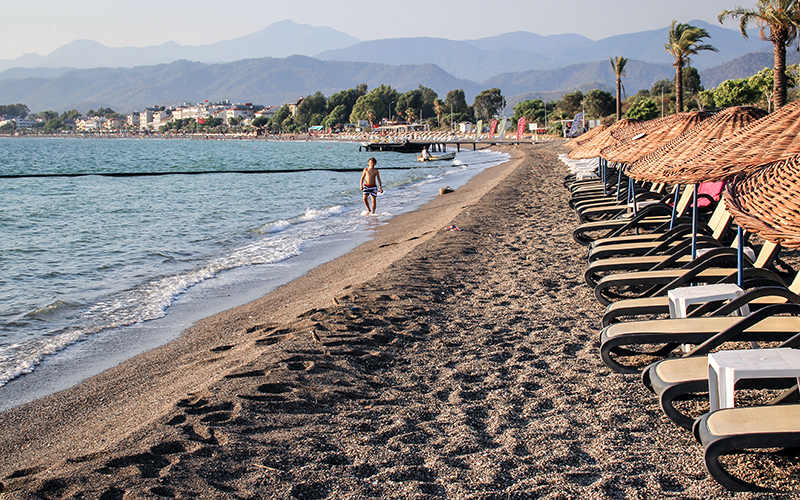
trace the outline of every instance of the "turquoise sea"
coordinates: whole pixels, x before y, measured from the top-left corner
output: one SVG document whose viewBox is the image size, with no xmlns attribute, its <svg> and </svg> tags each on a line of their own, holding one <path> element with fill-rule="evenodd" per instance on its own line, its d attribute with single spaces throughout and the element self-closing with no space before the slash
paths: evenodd
<svg viewBox="0 0 800 500">
<path fill-rule="evenodd" d="M 68 367 L 51 375 L 72 383 L 136 353 L 168 341 L 198 318 L 250 301 L 311 268 L 353 248 L 394 215 L 416 208 L 443 186 L 458 187 L 480 171 L 509 159 L 506 154 L 484 151 L 461 151 L 454 161 L 419 165 L 412 154 L 359 152 L 357 143 L 338 142 L 142 139 L 0 138 L 0 228 L 0 409 L 29 399 L 16 392 L 13 398 L 2 396 L 13 385 L 23 387 L 27 374 L 62 364 Z M 376 156 L 386 192 L 378 198 L 378 216 L 364 216 L 358 182 L 368 156 Z M 96 174 L 139 174 L 156 172 L 170 175 L 113 177 Z M 230 171 L 274 171 L 281 172 L 235 173 Z M 55 390 L 66 382 L 51 383 Z M 344 173 L 330 169 L 355 169 Z M 21 174 L 40 177 L 12 177 Z"/>
</svg>

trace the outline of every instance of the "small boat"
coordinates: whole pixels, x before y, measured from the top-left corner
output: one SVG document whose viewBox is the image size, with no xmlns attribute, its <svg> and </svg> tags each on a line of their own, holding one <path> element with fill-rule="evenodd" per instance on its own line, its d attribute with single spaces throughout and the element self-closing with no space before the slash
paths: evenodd
<svg viewBox="0 0 800 500">
<path fill-rule="evenodd" d="M 449 152 L 451 153 L 446 153 L 438 155 L 430 155 L 428 159 L 423 159 L 420 155 L 416 160 L 420 162 L 430 161 L 447 160 L 451 160 L 455 158 L 456 154 L 455 152 Z"/>
</svg>

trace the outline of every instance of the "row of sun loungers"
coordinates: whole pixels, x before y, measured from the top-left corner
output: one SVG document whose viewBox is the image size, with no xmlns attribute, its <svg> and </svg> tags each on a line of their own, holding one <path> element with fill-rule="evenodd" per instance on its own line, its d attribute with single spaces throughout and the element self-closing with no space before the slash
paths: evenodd
<svg viewBox="0 0 800 500">
<path fill-rule="evenodd" d="M 573 239 L 587 248 L 586 284 L 594 289 L 596 299 L 606 307 L 600 327 L 600 358 L 612 372 L 640 374 L 641 382 L 654 394 L 667 417 L 679 426 L 691 431 L 704 449 L 705 464 L 710 475 L 727 489 L 736 491 L 765 489 L 725 468 L 722 456 L 754 449 L 768 450 L 800 447 L 800 409 L 798 387 L 799 365 L 791 369 L 795 354 L 800 358 L 800 278 L 784 265 L 776 266 L 781 244 L 754 237 L 753 233 L 733 231 L 734 200 L 729 186 L 724 196 L 722 184 L 708 185 L 702 205 L 690 186 L 681 190 L 679 183 L 629 182 L 625 172 L 600 160 L 574 160 L 562 155 L 568 173 L 563 184 L 571 193 L 570 205 L 578 219 Z M 758 243 L 740 256 L 739 237 Z M 697 217 L 690 216 L 695 204 L 704 206 Z M 734 387 L 740 406 L 733 408 Z M 741 278 L 737 267 L 741 258 L 743 265 Z M 768 371 L 779 365 L 785 371 Z"/>
</svg>

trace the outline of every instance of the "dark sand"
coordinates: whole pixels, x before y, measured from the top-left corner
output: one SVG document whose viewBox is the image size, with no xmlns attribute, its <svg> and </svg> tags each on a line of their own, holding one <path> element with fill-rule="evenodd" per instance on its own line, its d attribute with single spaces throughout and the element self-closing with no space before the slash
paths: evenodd
<svg viewBox="0 0 800 500">
<path fill-rule="evenodd" d="M 265 498 L 298 499 L 423 498 L 486 499 L 543 498 L 733 498 L 705 474 L 701 449 L 689 433 L 668 422 L 636 377 L 610 373 L 597 354 L 600 308 L 582 279 L 586 250 L 570 239 L 576 219 L 566 206 L 567 194 L 561 182 L 566 169 L 557 161 L 558 142 L 514 148 L 515 160 L 485 172 L 458 191 L 440 197 L 415 212 L 397 217 L 373 240 L 255 302 L 204 320 L 171 344 L 139 356 L 76 387 L 0 414 L 0 479 L 8 491 L 2 499 L 43 498 L 129 499 L 148 498 Z M 451 223 L 462 231 L 444 230 Z"/>
</svg>

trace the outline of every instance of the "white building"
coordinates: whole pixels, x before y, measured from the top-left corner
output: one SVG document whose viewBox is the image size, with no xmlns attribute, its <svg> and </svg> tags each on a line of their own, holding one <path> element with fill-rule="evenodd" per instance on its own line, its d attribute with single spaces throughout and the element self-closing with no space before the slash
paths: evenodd
<svg viewBox="0 0 800 500">
<path fill-rule="evenodd" d="M 76 127 L 78 131 L 91 131 L 100 130 L 104 129 L 107 121 L 107 119 L 103 117 L 93 116 L 95 117 L 81 117 L 76 119 Z"/>
</svg>

